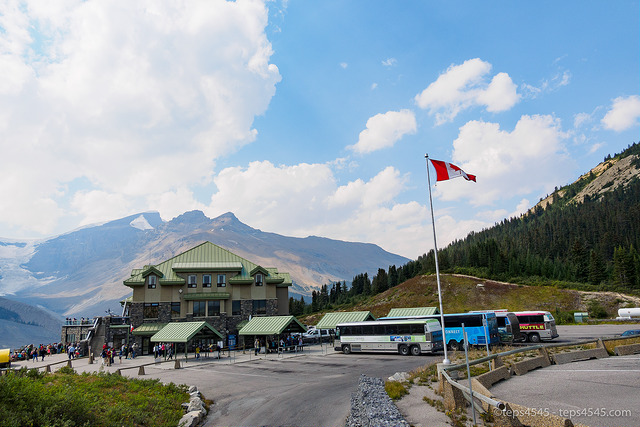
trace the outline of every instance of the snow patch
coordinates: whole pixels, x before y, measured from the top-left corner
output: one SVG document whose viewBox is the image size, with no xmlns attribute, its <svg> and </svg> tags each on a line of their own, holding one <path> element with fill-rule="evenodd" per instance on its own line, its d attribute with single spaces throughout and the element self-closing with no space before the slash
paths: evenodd
<svg viewBox="0 0 640 427">
<path fill-rule="evenodd" d="M 138 229 L 142 230 L 146 230 L 155 229 L 149 223 L 143 215 L 140 215 L 132 221 L 130 223 L 131 226 Z"/>
</svg>

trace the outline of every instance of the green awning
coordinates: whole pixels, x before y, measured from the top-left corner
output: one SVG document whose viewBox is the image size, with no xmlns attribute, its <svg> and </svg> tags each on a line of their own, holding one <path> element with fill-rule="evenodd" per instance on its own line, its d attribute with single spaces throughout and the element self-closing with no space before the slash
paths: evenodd
<svg viewBox="0 0 640 427">
<path fill-rule="evenodd" d="M 222 292 L 200 292 L 198 293 L 188 293 L 184 294 L 184 300 L 213 300 L 226 299 L 230 298 L 230 293 Z"/>
<path fill-rule="evenodd" d="M 404 317 L 421 316 L 438 314 L 439 312 L 438 307 L 415 307 L 413 308 L 394 308 L 389 311 L 387 317 Z"/>
<path fill-rule="evenodd" d="M 266 317 L 254 317 L 239 331 L 239 335 L 278 335 L 284 332 L 305 332 L 307 331 L 306 327 L 299 322 L 294 316 L 268 316 Z"/>
<path fill-rule="evenodd" d="M 163 328 L 163 327 L 167 325 L 166 323 L 146 323 L 134 329 L 132 332 L 133 335 L 149 336 L 153 335 Z"/>
<path fill-rule="evenodd" d="M 358 311 L 356 312 L 338 312 L 328 313 L 317 323 L 316 328 L 319 329 L 335 329 L 337 324 L 343 323 L 376 320 L 370 311 Z"/>
<path fill-rule="evenodd" d="M 201 321 L 199 322 L 173 322 L 168 324 L 150 338 L 151 342 L 175 342 L 185 343 L 194 338 L 201 339 L 223 339 L 223 336 L 214 328 L 205 321 Z"/>
</svg>

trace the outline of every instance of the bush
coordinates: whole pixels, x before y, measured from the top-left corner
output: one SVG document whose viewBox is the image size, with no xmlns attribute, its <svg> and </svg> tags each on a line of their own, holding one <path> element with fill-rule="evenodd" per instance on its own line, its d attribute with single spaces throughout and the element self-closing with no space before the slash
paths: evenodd
<svg viewBox="0 0 640 427">
<path fill-rule="evenodd" d="M 50 374 L 39 373 L 35 370 L 22 370 L 0 377 L 0 418 L 3 427 L 40 426 L 66 427 L 85 426 L 113 427 L 128 426 L 176 426 L 183 413 L 181 403 L 189 400 L 184 386 L 164 385 L 157 380 L 132 380 L 114 374 L 82 375 L 75 374 L 72 369 Z"/>
<path fill-rule="evenodd" d="M 408 389 L 403 383 L 396 381 L 385 381 L 385 390 L 387 394 L 393 400 L 398 400 L 408 393 Z"/>
<path fill-rule="evenodd" d="M 590 317 L 593 318 L 598 319 L 607 318 L 608 314 L 605 308 L 597 301 L 593 300 L 588 303 L 588 312 Z"/>
</svg>

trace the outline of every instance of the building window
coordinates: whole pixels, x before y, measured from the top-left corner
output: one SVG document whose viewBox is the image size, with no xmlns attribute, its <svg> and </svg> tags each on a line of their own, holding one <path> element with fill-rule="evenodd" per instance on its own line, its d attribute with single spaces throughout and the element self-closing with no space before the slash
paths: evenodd
<svg viewBox="0 0 640 427">
<path fill-rule="evenodd" d="M 72 343 L 76 342 L 75 341 L 75 339 L 76 335 L 74 334 L 67 334 L 67 342 Z"/>
<path fill-rule="evenodd" d="M 196 288 L 197 286 L 197 282 L 196 275 L 189 275 L 188 278 L 188 287 L 191 288 Z"/>
<path fill-rule="evenodd" d="M 266 300 L 253 300 L 253 314 L 259 315 L 262 314 L 266 314 Z"/>
<path fill-rule="evenodd" d="M 150 275 L 148 278 L 148 289 L 155 289 L 156 287 L 157 281 L 157 277 L 154 275 Z"/>
<path fill-rule="evenodd" d="M 209 274 L 205 274 L 207 275 L 203 275 L 203 287 L 208 288 L 212 287 L 211 286 L 211 275 Z"/>
<path fill-rule="evenodd" d="M 143 317 L 146 319 L 158 318 L 159 307 L 159 303 L 144 303 L 143 308 Z"/>
<path fill-rule="evenodd" d="M 218 274 L 217 277 L 217 287 L 225 287 L 226 285 L 226 275 L 224 274 Z"/>
<path fill-rule="evenodd" d="M 255 285 L 258 286 L 263 286 L 263 275 L 260 273 L 259 273 L 255 275 Z"/>
<path fill-rule="evenodd" d="M 180 317 L 181 313 L 181 303 L 179 302 L 172 302 L 171 305 L 171 317 Z"/>
<path fill-rule="evenodd" d="M 193 316 L 196 317 L 203 317 L 205 316 L 206 302 L 204 301 L 194 301 L 193 304 Z"/>
<path fill-rule="evenodd" d="M 220 314 L 220 301 L 218 300 L 209 300 L 211 301 L 207 301 L 207 308 L 208 316 L 219 316 Z"/>
<path fill-rule="evenodd" d="M 241 311 L 241 301 L 239 300 L 233 300 L 232 303 L 232 315 L 234 316 L 238 316 L 242 314 Z"/>
</svg>

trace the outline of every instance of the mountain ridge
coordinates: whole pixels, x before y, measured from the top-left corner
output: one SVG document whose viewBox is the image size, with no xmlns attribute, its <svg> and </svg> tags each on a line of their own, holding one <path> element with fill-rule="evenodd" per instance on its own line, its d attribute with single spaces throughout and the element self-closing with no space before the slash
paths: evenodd
<svg viewBox="0 0 640 427">
<path fill-rule="evenodd" d="M 164 261 L 205 241 L 209 241 L 256 263 L 289 272 L 294 283 L 289 292 L 293 295 L 309 295 L 314 288 L 333 281 L 350 281 L 355 275 L 365 271 L 375 272 L 380 265 L 398 265 L 408 262 L 407 258 L 390 253 L 373 244 L 341 241 L 315 236 L 302 238 L 285 236 L 253 228 L 241 222 L 231 211 L 212 219 L 199 210 L 185 212 L 169 221 L 163 221 L 158 212 L 143 212 L 92 226 L 85 227 L 47 239 L 35 241 L 0 240 L 0 294 L 25 303 L 36 303 L 65 316 L 85 316 L 102 315 L 106 308 L 115 309 L 119 301 L 132 292 L 121 283 L 129 276 L 132 269 Z"/>
</svg>

